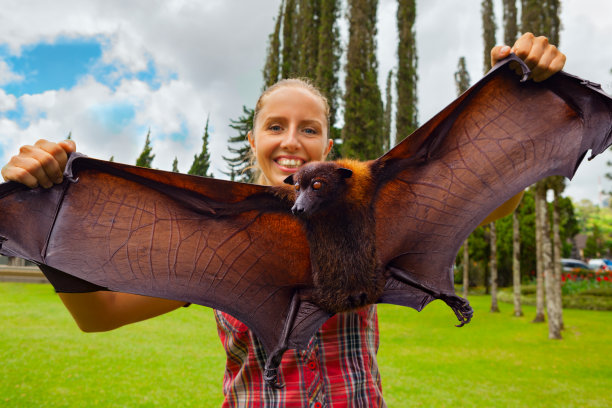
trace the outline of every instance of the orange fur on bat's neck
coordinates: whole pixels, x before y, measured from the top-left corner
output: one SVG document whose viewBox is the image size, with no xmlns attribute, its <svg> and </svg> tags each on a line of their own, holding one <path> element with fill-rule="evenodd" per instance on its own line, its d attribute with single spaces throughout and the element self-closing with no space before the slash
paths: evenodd
<svg viewBox="0 0 612 408">
<path fill-rule="evenodd" d="M 348 187 L 347 202 L 356 203 L 371 203 L 373 192 L 373 186 L 371 169 L 369 163 L 351 159 L 342 159 L 334 162 L 339 166 L 350 169 L 353 173 L 352 177 L 346 180 Z"/>
</svg>

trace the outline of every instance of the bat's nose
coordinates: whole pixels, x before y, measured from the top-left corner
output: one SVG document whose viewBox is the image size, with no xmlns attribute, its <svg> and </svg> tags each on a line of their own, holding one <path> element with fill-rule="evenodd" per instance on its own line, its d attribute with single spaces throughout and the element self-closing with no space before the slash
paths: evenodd
<svg viewBox="0 0 612 408">
<path fill-rule="evenodd" d="M 294 215 L 299 215 L 304 213 L 305 209 L 303 205 L 296 203 L 295 203 L 292 208 L 291 210 Z"/>
</svg>

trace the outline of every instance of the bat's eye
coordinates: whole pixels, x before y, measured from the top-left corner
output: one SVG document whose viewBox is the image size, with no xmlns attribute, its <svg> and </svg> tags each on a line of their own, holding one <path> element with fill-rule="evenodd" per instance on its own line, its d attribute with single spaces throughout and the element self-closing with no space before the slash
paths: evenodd
<svg viewBox="0 0 612 408">
<path fill-rule="evenodd" d="M 295 183 L 294 186 L 295 190 L 298 191 L 300 190 L 300 186 L 299 183 Z"/>
<path fill-rule="evenodd" d="M 312 187 L 314 190 L 318 190 L 322 187 L 322 183 L 319 181 L 315 181 L 314 183 L 313 181 Z"/>
</svg>

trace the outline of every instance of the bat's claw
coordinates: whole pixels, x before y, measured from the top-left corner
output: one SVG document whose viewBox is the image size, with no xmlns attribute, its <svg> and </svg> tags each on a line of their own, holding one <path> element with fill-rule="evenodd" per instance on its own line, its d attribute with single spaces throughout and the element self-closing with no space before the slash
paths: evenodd
<svg viewBox="0 0 612 408">
<path fill-rule="evenodd" d="M 284 387 L 284 384 L 278 382 L 278 368 L 266 368 L 264 372 L 264 379 L 269 386 L 276 389 L 280 389 Z"/>
<path fill-rule="evenodd" d="M 439 298 L 442 300 L 453 310 L 458 319 L 460 323 L 455 327 L 461 327 L 470 322 L 473 316 L 473 309 L 469 303 L 469 301 L 454 294 L 450 295 L 443 295 Z"/>
<path fill-rule="evenodd" d="M 282 383 L 278 383 L 278 369 L 280 365 L 283 354 L 287 347 L 280 347 L 273 352 L 268 358 L 265 365 L 264 375 L 264 379 L 267 384 L 271 387 L 276 389 L 280 389 L 286 386 Z"/>
</svg>

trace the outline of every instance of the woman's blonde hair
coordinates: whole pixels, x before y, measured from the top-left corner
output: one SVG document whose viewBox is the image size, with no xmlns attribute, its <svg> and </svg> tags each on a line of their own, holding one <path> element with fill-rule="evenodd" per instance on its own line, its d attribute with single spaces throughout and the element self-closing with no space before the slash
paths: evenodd
<svg viewBox="0 0 612 408">
<path fill-rule="evenodd" d="M 325 113 L 327 137 L 329 138 L 330 132 L 330 106 L 328 100 L 323 94 L 312 82 L 309 78 L 305 78 L 292 78 L 282 79 L 264 90 L 257 101 L 254 112 L 253 121 L 253 127 L 251 130 L 252 137 L 255 137 L 255 129 L 259 113 L 264 107 L 266 97 L 275 91 L 284 87 L 292 87 L 301 88 L 307 90 L 322 101 Z M 256 161 L 252 148 L 249 155 L 250 165 L 246 168 L 254 170 L 255 174 L 255 182 L 259 184 L 263 184 L 265 180 L 264 176 Z"/>
</svg>

